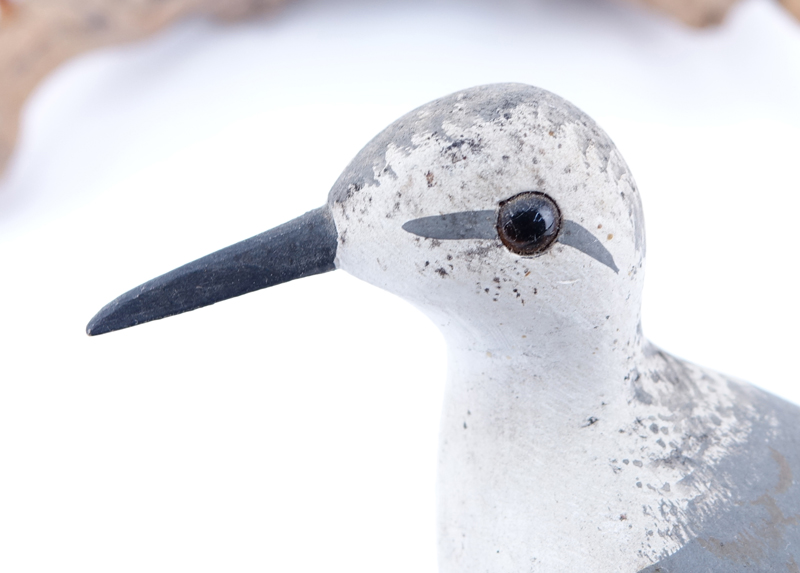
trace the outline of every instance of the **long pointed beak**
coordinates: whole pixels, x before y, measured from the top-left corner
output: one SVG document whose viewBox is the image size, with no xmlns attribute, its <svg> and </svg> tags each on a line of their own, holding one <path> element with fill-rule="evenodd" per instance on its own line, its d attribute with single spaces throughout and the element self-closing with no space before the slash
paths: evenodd
<svg viewBox="0 0 800 573">
<path fill-rule="evenodd" d="M 300 278 L 335 270 L 334 260 L 337 248 L 337 232 L 328 207 L 321 207 L 275 228 L 206 256 L 145 283 L 122 295 L 101 309 L 89 323 L 86 330 L 89 336 L 102 334 L 189 311 L 227 299 Z"/>
</svg>

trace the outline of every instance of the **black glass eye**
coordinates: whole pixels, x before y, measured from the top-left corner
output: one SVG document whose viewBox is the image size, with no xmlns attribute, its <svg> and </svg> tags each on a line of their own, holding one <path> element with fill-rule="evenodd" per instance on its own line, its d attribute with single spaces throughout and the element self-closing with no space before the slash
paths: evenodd
<svg viewBox="0 0 800 573">
<path fill-rule="evenodd" d="M 503 201 L 499 204 L 499 209 L 497 221 L 497 232 L 504 245 L 511 251 L 521 255 L 533 255 L 542 252 L 557 238 L 561 225 L 561 213 L 555 202 L 546 194 L 539 192 L 524 192 Z"/>
</svg>

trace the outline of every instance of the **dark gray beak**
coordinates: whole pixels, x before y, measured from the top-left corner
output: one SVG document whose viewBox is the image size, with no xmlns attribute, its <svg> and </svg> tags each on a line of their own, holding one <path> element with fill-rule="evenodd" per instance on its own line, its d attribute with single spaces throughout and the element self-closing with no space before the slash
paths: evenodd
<svg viewBox="0 0 800 573">
<path fill-rule="evenodd" d="M 322 207 L 275 228 L 206 256 L 145 283 L 124 294 L 107 305 L 88 323 L 86 331 L 88 335 L 98 335 L 189 311 L 244 294 L 300 278 L 335 270 L 334 261 L 337 249 L 337 232 L 328 208 Z"/>
</svg>

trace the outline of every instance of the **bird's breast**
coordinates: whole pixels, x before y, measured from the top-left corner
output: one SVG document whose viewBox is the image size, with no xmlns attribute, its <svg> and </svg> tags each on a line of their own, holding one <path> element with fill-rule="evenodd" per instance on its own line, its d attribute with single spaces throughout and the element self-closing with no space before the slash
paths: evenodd
<svg viewBox="0 0 800 573">
<path fill-rule="evenodd" d="M 526 373 L 501 365 L 515 362 L 506 356 L 452 369 L 442 418 L 439 480 L 440 552 L 443 573 L 481 571 L 554 571 L 571 570 L 636 572 L 675 554 L 702 531 L 703 524 L 729 499 L 730 485 L 714 470 L 747 441 L 754 425 L 745 405 L 723 378 L 656 353 L 629 364 L 616 393 L 603 386 L 581 385 L 533 370 Z"/>
</svg>

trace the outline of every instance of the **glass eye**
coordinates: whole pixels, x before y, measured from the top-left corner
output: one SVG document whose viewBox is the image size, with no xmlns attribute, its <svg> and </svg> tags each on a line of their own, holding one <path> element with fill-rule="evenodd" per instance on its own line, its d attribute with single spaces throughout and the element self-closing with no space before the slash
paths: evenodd
<svg viewBox="0 0 800 573">
<path fill-rule="evenodd" d="M 522 193 L 500 202 L 497 223 L 497 232 L 504 245 L 513 252 L 522 255 L 533 255 L 542 252 L 557 238 L 561 225 L 561 213 L 556 203 L 545 193 L 531 191 Z"/>
</svg>

